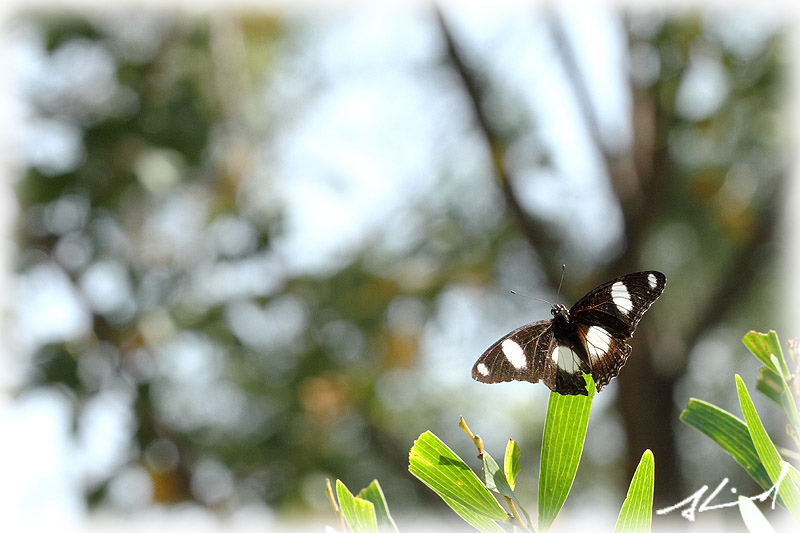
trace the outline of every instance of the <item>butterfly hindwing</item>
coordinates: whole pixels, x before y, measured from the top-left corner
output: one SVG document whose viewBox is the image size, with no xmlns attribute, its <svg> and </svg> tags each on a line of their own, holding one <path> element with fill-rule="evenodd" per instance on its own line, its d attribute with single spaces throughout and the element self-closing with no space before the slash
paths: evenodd
<svg viewBox="0 0 800 533">
<path fill-rule="evenodd" d="M 610 331 L 601 326 L 578 323 L 576 327 L 578 334 L 586 351 L 591 374 L 595 382 L 598 391 L 608 384 L 612 378 L 616 377 L 629 356 L 631 352 L 631 346 L 624 340 L 611 334 Z"/>
<path fill-rule="evenodd" d="M 580 394 L 587 395 L 586 384 L 582 374 L 592 372 L 585 360 L 581 356 L 581 347 L 564 343 L 555 343 L 554 347 L 547 358 L 547 364 L 551 370 L 549 374 L 552 378 L 543 380 L 550 389 L 561 394 L 573 395 Z"/>
</svg>

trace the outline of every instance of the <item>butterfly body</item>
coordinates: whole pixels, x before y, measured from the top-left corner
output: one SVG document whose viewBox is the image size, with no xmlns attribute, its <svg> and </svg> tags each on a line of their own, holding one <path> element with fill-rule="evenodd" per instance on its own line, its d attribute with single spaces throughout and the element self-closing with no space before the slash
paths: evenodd
<svg viewBox="0 0 800 533">
<path fill-rule="evenodd" d="M 630 354 L 631 348 L 626 341 L 631 338 L 642 315 L 663 292 L 666 282 L 664 274 L 654 271 L 645 271 L 630 274 L 608 281 L 589 292 L 569 310 L 561 304 L 554 304 L 551 309 L 552 319 L 530 323 L 514 330 L 489 347 L 473 366 L 472 375 L 478 382 L 493 383 L 515 380 L 535 382 L 542 381 L 552 390 L 561 394 L 587 394 L 582 373 L 592 374 L 598 392 L 617 375 Z"/>
</svg>

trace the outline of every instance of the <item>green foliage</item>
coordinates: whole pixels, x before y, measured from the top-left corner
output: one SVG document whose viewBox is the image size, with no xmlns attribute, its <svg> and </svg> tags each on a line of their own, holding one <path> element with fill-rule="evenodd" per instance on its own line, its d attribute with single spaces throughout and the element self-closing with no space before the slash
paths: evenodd
<svg viewBox="0 0 800 533">
<path fill-rule="evenodd" d="M 654 486 L 654 458 L 651 450 L 646 450 L 643 455 L 632 479 L 627 495 L 620 512 L 615 529 L 615 533 L 634 533 L 647 532 L 651 529 Z"/>
<path fill-rule="evenodd" d="M 374 504 L 368 500 L 358 497 L 354 497 L 342 482 L 337 480 L 336 487 L 337 497 L 346 521 L 354 531 L 361 533 L 372 533 L 377 532 L 377 517 Z"/>
<path fill-rule="evenodd" d="M 555 519 L 565 502 L 575 477 L 582 452 L 592 403 L 595 392 L 594 382 L 590 375 L 586 375 L 587 396 L 577 395 L 571 396 L 561 395 L 551 391 L 545 422 L 542 447 L 539 480 L 539 499 L 538 503 L 539 525 L 542 530 L 547 530 Z"/>
<path fill-rule="evenodd" d="M 397 531 L 396 525 L 389 511 L 386 500 L 380 485 L 377 480 L 373 480 L 368 486 L 359 491 L 357 497 L 369 501 L 374 505 L 377 521 L 379 526 L 389 528 L 393 531 Z M 339 483 L 337 479 L 337 485 Z"/>
<path fill-rule="evenodd" d="M 368 487 L 361 490 L 357 496 L 353 496 L 341 480 L 336 480 L 336 499 L 327 480 L 327 493 L 339 517 L 349 528 L 358 533 L 376 533 L 380 530 L 397 532 L 397 528 L 389 512 L 387 503 L 377 480 L 373 480 Z"/>
<path fill-rule="evenodd" d="M 520 521 L 523 521 L 518 512 L 522 512 L 525 517 L 524 523 L 530 527 L 531 522 L 530 517 L 518 499 L 505 473 L 501 471 L 499 466 L 489 453 L 482 449 L 479 453 L 483 461 L 483 482 L 488 489 L 504 497 L 508 503 L 514 516 Z"/>
<path fill-rule="evenodd" d="M 478 477 L 462 459 L 430 431 L 423 433 L 412 447 L 409 456 L 409 471 L 442 498 L 455 512 L 476 529 L 488 532 L 504 531 L 503 526 L 511 525 L 526 531 L 537 530 L 514 490 L 517 476 L 521 470 L 520 448 L 512 438 L 506 446 L 502 471 L 489 452 L 485 450 L 481 437 L 472 433 L 462 417 L 459 425 L 472 440 L 478 451 L 478 457 L 482 462 L 482 480 Z M 550 527 L 562 508 L 573 483 L 582 452 L 595 388 L 590 375 L 585 375 L 588 396 L 568 396 L 551 393 L 546 415 L 540 467 L 538 528 L 541 532 Z M 633 478 L 617 524 L 618 531 L 649 531 L 651 522 L 654 482 L 654 463 L 652 451 L 646 450 Z M 503 498 L 509 509 L 508 514 L 494 497 L 492 493 Z"/>
<path fill-rule="evenodd" d="M 680 420 L 704 433 L 713 440 L 736 460 L 763 489 L 767 489 L 771 484 L 769 476 L 759 458 L 751 438 L 745 422 L 723 409 L 701 400 L 691 398 L 686 409 L 680 414 Z"/>
<path fill-rule="evenodd" d="M 492 495 L 488 488 L 484 485 L 466 463 L 435 435 L 428 430 L 416 440 L 409 454 L 409 471 L 438 495 L 460 516 L 478 530 L 489 532 L 503 531 L 494 521 L 507 522 L 509 517 Z"/>
<path fill-rule="evenodd" d="M 800 477 L 775 445 L 766 430 L 744 382 L 739 375 L 735 375 L 737 393 L 744 420 L 708 403 L 692 398 L 680 417 L 682 421 L 706 434 L 735 459 L 753 478 L 785 507 L 800 525 Z M 743 337 L 743 342 L 755 357 L 765 365 L 759 370 L 757 389 L 782 408 L 788 420 L 787 433 L 799 450 L 798 438 L 797 393 L 798 379 L 796 345 L 792 343 L 787 358 L 782 349 L 776 333 L 772 331 L 765 334 L 752 331 Z M 752 531 L 760 530 L 766 519 L 749 500 L 739 498 L 739 509 L 748 528 Z M 796 456 L 796 452 L 786 450 L 783 454 Z"/>
<path fill-rule="evenodd" d="M 774 485 L 778 485 L 778 492 L 787 509 L 793 514 L 796 520 L 800 523 L 800 490 L 791 482 L 782 483 L 781 476 L 783 459 L 767 433 L 751 399 L 745 385 L 740 376 L 736 375 L 735 379 L 741 407 L 754 446 L 762 463 Z"/>
</svg>

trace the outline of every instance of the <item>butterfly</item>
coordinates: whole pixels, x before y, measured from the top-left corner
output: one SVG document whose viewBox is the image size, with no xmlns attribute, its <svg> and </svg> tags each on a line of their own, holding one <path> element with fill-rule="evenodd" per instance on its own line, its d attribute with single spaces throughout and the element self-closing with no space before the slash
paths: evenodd
<svg viewBox="0 0 800 533">
<path fill-rule="evenodd" d="M 587 293 L 568 311 L 564 305 L 554 304 L 551 309 L 552 319 L 530 323 L 514 330 L 497 341 L 482 354 L 472 368 L 472 378 L 480 382 L 495 383 L 515 380 L 535 382 L 543 381 L 551 390 L 563 395 L 587 395 L 583 373 L 592 374 L 598 392 L 619 374 L 632 350 L 626 341 L 633 336 L 636 327 L 643 315 L 662 293 L 666 284 L 665 274 L 655 271 L 643 271 L 625 275 L 606 282 Z"/>
</svg>

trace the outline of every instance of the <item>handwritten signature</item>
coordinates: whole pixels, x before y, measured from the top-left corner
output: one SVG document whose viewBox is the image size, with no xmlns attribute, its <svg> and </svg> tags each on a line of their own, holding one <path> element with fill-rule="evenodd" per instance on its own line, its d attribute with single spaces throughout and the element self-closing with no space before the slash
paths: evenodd
<svg viewBox="0 0 800 533">
<path fill-rule="evenodd" d="M 700 503 L 701 499 L 708 489 L 709 485 L 705 485 L 685 499 L 671 506 L 656 510 L 657 515 L 664 515 L 687 505 L 689 506 L 681 511 L 681 515 L 690 522 L 694 521 L 696 513 L 736 506 L 738 505 L 738 500 L 734 501 L 710 505 L 727 484 L 729 479 L 725 477 L 722 481 L 706 499 Z M 762 493 L 748 498 L 751 500 L 757 500 L 763 503 L 772 495 L 772 508 L 775 509 L 775 503 L 780 485 L 789 471 L 789 463 L 783 465 L 778 479 L 775 484 L 766 491 Z M 732 487 L 731 492 L 735 494 L 736 489 Z"/>
</svg>

